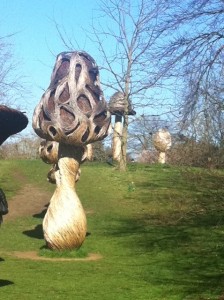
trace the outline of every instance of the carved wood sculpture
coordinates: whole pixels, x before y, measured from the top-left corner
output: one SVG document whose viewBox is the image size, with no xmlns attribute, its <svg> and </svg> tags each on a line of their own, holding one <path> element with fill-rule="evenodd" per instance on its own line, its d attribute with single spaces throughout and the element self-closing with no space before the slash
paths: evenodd
<svg viewBox="0 0 224 300">
<path fill-rule="evenodd" d="M 171 140 L 171 136 L 167 129 L 166 128 L 164 129 L 159 129 L 158 132 L 153 135 L 153 142 L 156 149 L 159 153 L 159 155 L 158 162 L 162 164 L 166 163 L 166 152 L 171 146 L 172 141 Z"/>
<path fill-rule="evenodd" d="M 124 94 L 121 92 L 115 92 L 110 99 L 109 104 L 109 110 L 111 114 L 111 115 L 115 115 L 114 131 L 113 132 L 112 147 L 113 159 L 119 162 L 120 161 L 121 153 L 122 132 L 123 131 L 122 118 L 123 114 L 124 115 L 125 111 Z M 132 109 L 131 102 L 129 102 L 128 111 L 128 115 L 134 115 L 137 113 Z"/>
<path fill-rule="evenodd" d="M 92 161 L 93 161 L 93 153 L 94 149 L 93 151 L 93 145 L 92 144 L 88 144 L 87 147 L 86 152 L 87 150 L 86 156 L 87 160 Z"/>
<path fill-rule="evenodd" d="M 21 112 L 15 109 L 13 109 L 3 105 L 0 105 L 0 145 L 10 136 L 14 134 L 18 133 L 25 129 L 28 124 L 28 118 Z M 8 206 L 6 198 L 4 193 L 2 189 L 0 189 L 0 224 L 1 224 L 3 220 L 2 215 L 4 215 L 8 213 Z"/>
<path fill-rule="evenodd" d="M 86 235 L 86 217 L 81 203 L 76 193 L 75 186 L 76 177 L 85 152 L 84 146 L 88 144 L 105 138 L 110 124 L 110 115 L 100 87 L 99 73 L 98 68 L 93 58 L 85 52 L 76 52 L 64 52 L 58 55 L 51 78 L 50 86 L 43 95 L 39 103 L 35 109 L 33 117 L 33 127 L 36 133 L 45 140 L 58 142 L 58 162 L 55 171 L 56 189 L 52 197 L 46 214 L 43 223 L 44 237 L 49 248 L 56 249 L 66 249 L 79 248 L 82 244 Z"/>
<path fill-rule="evenodd" d="M 28 118 L 21 112 L 15 109 L 13 109 L 3 105 L 0 105 L 0 145 L 10 136 L 20 132 L 27 127 L 28 122 Z"/>
<path fill-rule="evenodd" d="M 44 140 L 42 141 L 41 141 L 39 149 L 39 154 L 41 158 L 45 163 L 53 165 L 47 175 L 47 179 L 50 183 L 55 184 L 56 184 L 56 180 L 55 173 L 58 169 L 58 151 L 59 143 L 54 141 L 50 141 Z M 84 147 L 84 155 L 83 155 L 81 163 L 82 163 L 87 159 L 88 159 L 87 147 Z M 79 179 L 81 174 L 81 170 L 80 167 L 78 171 L 75 175 L 75 181 L 76 183 Z"/>
</svg>

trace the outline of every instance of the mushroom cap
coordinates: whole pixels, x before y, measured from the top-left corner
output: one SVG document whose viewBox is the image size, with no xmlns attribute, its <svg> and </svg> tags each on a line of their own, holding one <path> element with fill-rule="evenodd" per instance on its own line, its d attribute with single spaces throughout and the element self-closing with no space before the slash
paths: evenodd
<svg viewBox="0 0 224 300">
<path fill-rule="evenodd" d="M 14 134 L 18 133 L 24 129 L 25 129 L 28 123 L 28 118 L 21 112 L 15 109 L 13 109 L 3 105 L 0 105 L 0 145 L 10 136 Z"/>
<path fill-rule="evenodd" d="M 98 68 L 93 58 L 85 52 L 73 51 L 75 52 L 63 52 L 57 56 L 56 62 L 52 73 L 50 85 L 42 97 L 33 114 L 33 127 L 35 131 L 41 138 L 53 141 L 61 142 L 67 144 L 73 144 L 79 146 L 94 142 L 102 139 L 107 136 L 111 119 L 103 93 L 100 87 L 99 73 Z"/>
<path fill-rule="evenodd" d="M 159 129 L 153 136 L 153 142 L 156 149 L 157 150 L 161 152 L 165 152 L 166 151 L 170 148 L 172 143 L 171 136 L 167 129 Z"/>
<path fill-rule="evenodd" d="M 124 115 L 125 111 L 125 105 L 124 100 L 125 96 L 123 92 L 117 91 L 119 92 L 115 92 L 111 97 L 108 106 L 109 106 L 109 110 L 112 115 Z M 134 115 L 137 113 L 133 110 L 131 101 L 129 99 L 128 108 L 128 115 Z"/>
</svg>

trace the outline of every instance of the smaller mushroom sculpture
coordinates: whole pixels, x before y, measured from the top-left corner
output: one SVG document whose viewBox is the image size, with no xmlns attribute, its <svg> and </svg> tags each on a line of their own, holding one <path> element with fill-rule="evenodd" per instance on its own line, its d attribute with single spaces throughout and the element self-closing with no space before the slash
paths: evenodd
<svg viewBox="0 0 224 300">
<path fill-rule="evenodd" d="M 165 164 L 166 162 L 166 152 L 169 148 L 170 149 L 172 143 L 171 136 L 169 132 L 166 128 L 161 128 L 163 129 L 159 129 L 153 136 L 153 142 L 154 146 L 159 153 L 158 163 Z"/>
<path fill-rule="evenodd" d="M 113 130 L 112 148 L 113 158 L 114 160 L 119 162 L 120 161 L 121 151 L 121 143 L 123 126 L 122 123 L 122 116 L 123 118 L 125 112 L 124 93 L 123 93 L 119 91 L 113 94 L 110 99 L 109 104 L 109 110 L 111 114 L 111 115 L 115 115 L 114 132 Z M 135 115 L 136 113 L 132 108 L 131 102 L 129 100 L 128 111 L 128 115 Z"/>
<path fill-rule="evenodd" d="M 58 55 L 56 61 L 51 78 L 50 85 L 42 97 L 33 114 L 33 127 L 36 133 L 42 138 L 48 141 L 58 142 L 58 145 L 48 145 L 48 151 L 52 146 L 58 154 L 57 156 L 58 160 L 52 159 L 56 166 L 52 173 L 55 177 L 56 184 L 56 188 L 43 221 L 43 225 L 44 237 L 49 248 L 58 250 L 79 248 L 85 240 L 87 225 L 85 213 L 75 189 L 76 179 L 79 172 L 80 166 L 86 151 L 86 145 L 105 138 L 107 135 L 110 122 L 110 114 L 100 86 L 99 71 L 95 61 L 90 55 L 82 51 L 76 51 L 72 52 L 63 52 Z"/>
</svg>

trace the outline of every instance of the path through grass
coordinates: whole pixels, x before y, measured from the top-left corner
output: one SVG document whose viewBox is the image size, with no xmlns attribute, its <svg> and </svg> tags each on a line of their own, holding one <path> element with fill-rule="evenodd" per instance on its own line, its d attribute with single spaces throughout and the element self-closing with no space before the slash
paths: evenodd
<svg viewBox="0 0 224 300">
<path fill-rule="evenodd" d="M 44 245 L 41 226 L 43 214 L 21 218 L 5 223 L 0 230 L 0 256 L 4 261 L 0 261 L 0 292 L 2 299 L 67 299 L 144 300 L 191 300 L 220 299 L 224 292 L 224 196 L 223 189 L 224 171 L 208 171 L 200 169 L 178 168 L 131 164 L 127 173 L 119 173 L 109 165 L 83 164 L 81 178 L 78 184 L 78 194 L 87 213 L 88 227 L 89 234 L 83 246 L 83 252 L 102 254 L 103 259 L 89 262 L 54 262 L 36 261 L 17 259 L 9 254 L 13 251 L 39 251 Z M 44 189 L 53 191 L 53 187 L 45 181 L 48 166 L 39 161 L 0 161 L 1 173 L 0 182 L 9 197 L 19 189 L 19 181 L 12 186 L 13 171 L 17 170 L 31 183 L 39 185 Z"/>
</svg>

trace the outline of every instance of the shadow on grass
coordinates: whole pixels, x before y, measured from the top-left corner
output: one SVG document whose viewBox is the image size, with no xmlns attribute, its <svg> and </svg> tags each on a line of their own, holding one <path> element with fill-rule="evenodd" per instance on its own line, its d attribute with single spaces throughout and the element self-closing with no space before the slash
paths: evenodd
<svg viewBox="0 0 224 300">
<path fill-rule="evenodd" d="M 46 204 L 45 207 L 47 208 L 38 213 L 33 215 L 34 218 L 38 218 L 43 219 L 47 211 L 49 204 Z"/>
<path fill-rule="evenodd" d="M 37 225 L 33 230 L 31 230 L 23 231 L 23 234 L 27 235 L 29 237 L 39 239 L 44 239 L 43 232 L 42 224 Z"/>
<path fill-rule="evenodd" d="M 0 287 L 4 287 L 5 286 L 14 284 L 14 282 L 7 280 L 0 279 Z"/>
<path fill-rule="evenodd" d="M 204 295 L 216 295 L 216 298 L 208 298 L 211 299 L 217 299 L 224 292 L 224 245 L 223 241 L 224 227 L 224 219 L 219 217 L 224 212 L 213 212 L 215 211 L 203 215 L 190 217 L 175 225 L 171 225 L 159 219 L 159 216 L 156 218 L 147 213 L 135 216 L 131 219 L 125 218 L 116 220 L 114 230 L 112 226 L 107 232 L 112 235 L 119 238 L 118 240 L 122 248 L 128 247 L 134 257 L 138 259 L 142 269 L 141 276 L 148 282 L 156 286 L 160 286 L 168 290 L 172 289 L 174 295 L 181 291 L 182 295 L 188 299 L 209 299 L 201 297 Z M 219 222 L 217 226 L 217 219 Z"/>
</svg>

